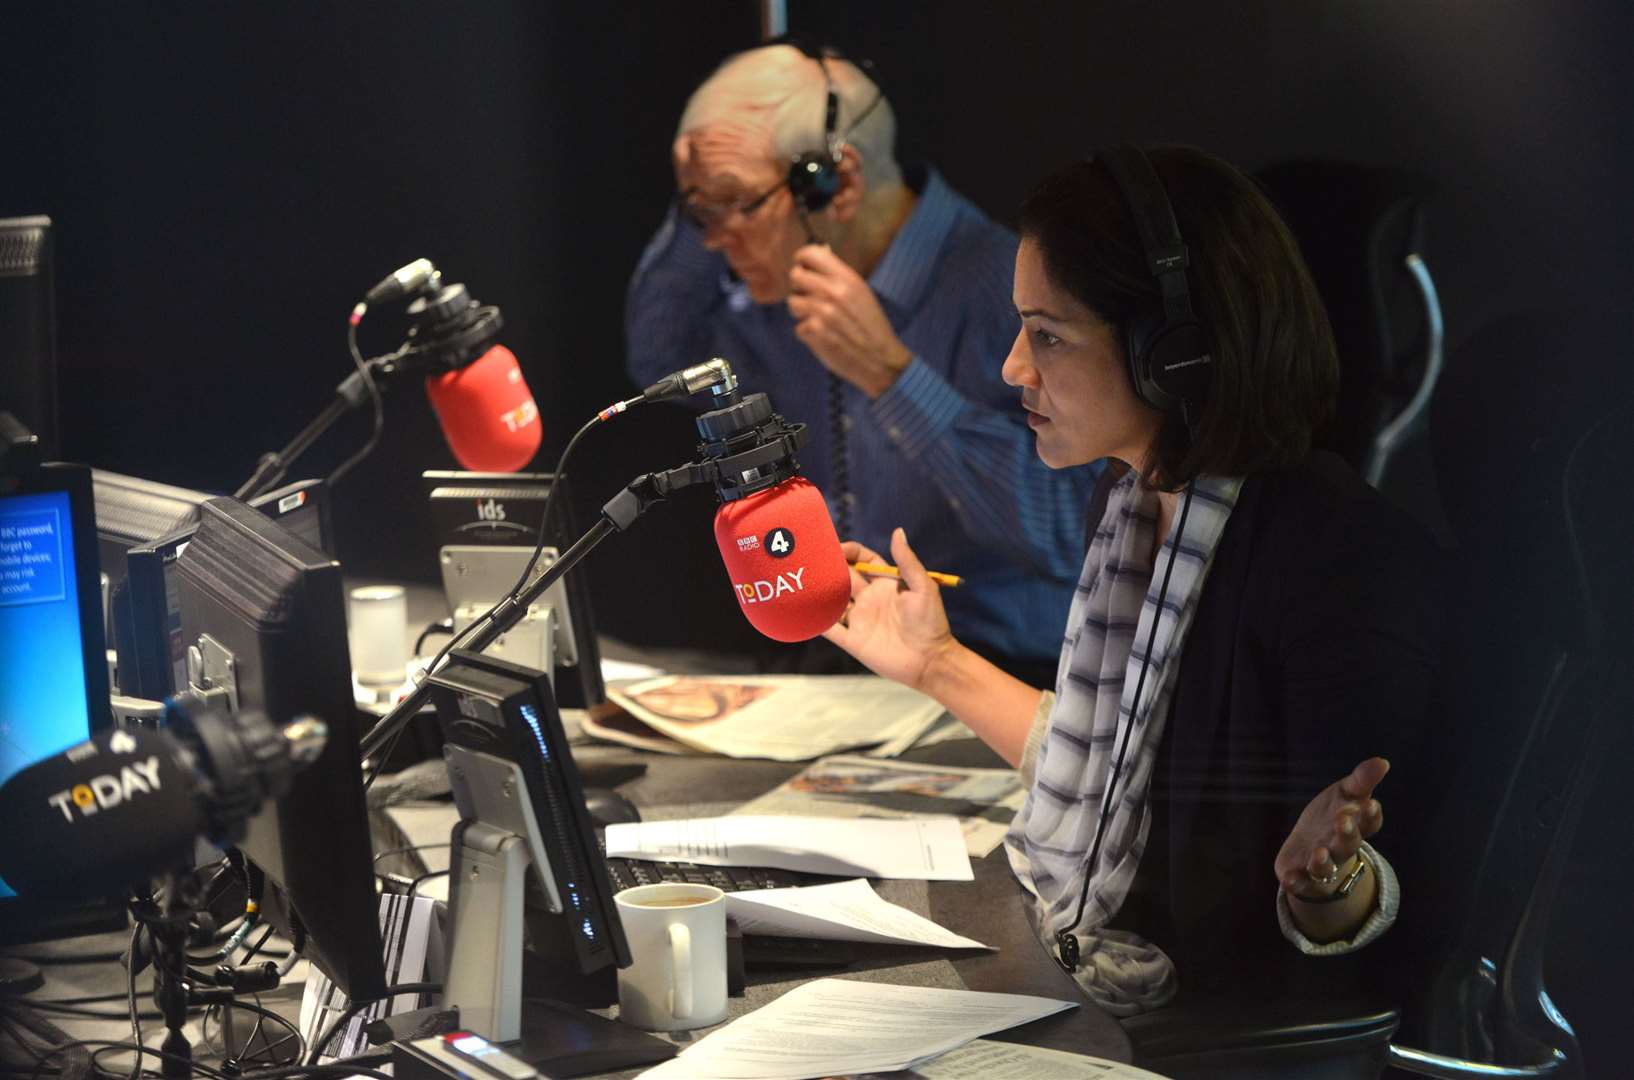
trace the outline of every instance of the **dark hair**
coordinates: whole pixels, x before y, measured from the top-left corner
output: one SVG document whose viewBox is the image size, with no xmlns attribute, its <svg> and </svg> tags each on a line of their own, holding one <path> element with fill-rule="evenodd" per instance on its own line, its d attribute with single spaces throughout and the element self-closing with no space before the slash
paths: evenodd
<svg viewBox="0 0 1634 1080">
<path fill-rule="evenodd" d="M 1192 439 L 1178 413 L 1166 417 L 1149 460 L 1138 464 L 1150 483 L 1175 491 L 1200 473 L 1239 475 L 1293 464 L 1307 456 L 1314 433 L 1331 415 L 1338 386 L 1337 354 L 1327 314 L 1292 233 L 1254 182 L 1223 161 L 1191 148 L 1162 147 L 1146 151 L 1167 192 L 1191 260 L 1188 278 L 1195 313 L 1210 335 L 1214 360 L 1211 385 Z M 1138 305 L 1161 302 L 1157 282 L 1150 272 L 1130 208 L 1103 164 L 1083 160 L 1056 171 L 1033 189 L 1020 210 L 1020 231 L 1038 245 L 1049 277 L 1116 330 L 1120 344 L 1127 350 L 1127 326 Z"/>
</svg>

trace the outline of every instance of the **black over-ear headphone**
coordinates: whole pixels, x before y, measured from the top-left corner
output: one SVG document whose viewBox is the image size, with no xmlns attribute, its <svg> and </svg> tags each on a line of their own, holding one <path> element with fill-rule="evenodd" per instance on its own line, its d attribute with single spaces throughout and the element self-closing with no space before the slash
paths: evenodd
<svg viewBox="0 0 1634 1080">
<path fill-rule="evenodd" d="M 766 44 L 787 44 L 797 48 L 819 64 L 824 79 L 825 87 L 823 150 L 800 152 L 791 162 L 787 177 L 787 186 L 799 209 L 806 214 L 819 212 L 830 204 L 839 189 L 839 166 L 847 138 L 883 101 L 884 95 L 873 75 L 871 62 L 856 60 L 851 61 L 876 85 L 876 96 L 851 122 L 843 133 L 838 132 L 839 99 L 827 61 L 830 57 L 844 59 L 836 50 L 812 44 L 797 37 L 786 36 Z"/>
<path fill-rule="evenodd" d="M 1145 403 L 1164 412 L 1184 410 L 1193 414 L 1206 396 L 1214 365 L 1209 335 L 1194 313 L 1187 277 L 1189 252 L 1181 237 L 1173 209 L 1158 174 L 1145 153 L 1134 146 L 1120 145 L 1098 150 L 1093 159 L 1104 165 L 1131 210 L 1150 270 L 1159 285 L 1161 303 L 1142 302 L 1125 327 L 1128 369 L 1136 394 Z"/>
</svg>

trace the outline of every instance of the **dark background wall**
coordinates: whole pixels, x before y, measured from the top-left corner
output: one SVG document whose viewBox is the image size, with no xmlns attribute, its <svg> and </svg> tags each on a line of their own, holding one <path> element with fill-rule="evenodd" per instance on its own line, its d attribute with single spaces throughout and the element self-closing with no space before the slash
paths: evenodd
<svg viewBox="0 0 1634 1080">
<path fill-rule="evenodd" d="M 342 331 L 351 303 L 386 271 L 424 254 L 506 313 L 506 341 L 520 357 L 542 411 L 546 464 L 591 411 L 625 393 L 621 315 L 625 281 L 672 188 L 666 151 L 685 96 L 724 53 L 754 43 L 759 17 L 753 2 L 445 4 L 408 0 L 395 4 L 171 5 L 10 3 L 0 7 L 0 216 L 46 212 L 58 220 L 60 346 L 66 457 L 187 486 L 229 490 L 320 407 L 349 368 Z M 1062 160 L 1114 139 L 1197 143 L 1251 170 L 1288 157 L 1331 156 L 1420 171 L 1436 183 L 1428 246 L 1454 349 L 1492 321 L 1523 308 L 1572 312 L 1574 332 L 1558 358 L 1560 379 L 1591 383 L 1627 361 L 1631 281 L 1626 56 L 1634 21 L 1625 3 L 1180 3 L 796 3 L 792 25 L 876 61 L 902 120 L 904 156 L 927 158 L 992 214 L 1006 219 L 1032 180 Z M 705 531 L 711 509 L 703 499 L 658 510 L 636 533 L 610 541 L 591 566 L 603 626 L 631 640 L 746 644 Z M 385 440 L 338 492 L 341 557 L 358 573 L 434 577 L 434 557 L 414 475 L 453 463 L 417 388 L 392 393 Z M 686 459 L 693 443 L 685 413 L 658 408 L 589 439 L 575 469 L 581 511 L 589 511 L 635 473 Z M 361 416 L 341 428 L 298 471 L 316 475 L 338 462 L 367 432 Z M 392 347 L 403 328 L 388 311 L 363 324 L 365 352 Z"/>
</svg>

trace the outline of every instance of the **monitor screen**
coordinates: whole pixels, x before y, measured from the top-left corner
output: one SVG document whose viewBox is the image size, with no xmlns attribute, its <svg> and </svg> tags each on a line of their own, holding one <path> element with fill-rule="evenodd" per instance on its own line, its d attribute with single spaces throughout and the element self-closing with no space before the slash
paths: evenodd
<svg viewBox="0 0 1634 1080">
<path fill-rule="evenodd" d="M 50 465 L 15 476 L 0 476 L 0 783 L 37 761 L 67 749 L 109 725 L 108 688 L 95 559 L 95 539 L 89 470 L 73 465 Z M 33 905 L 0 880 L 0 940 L 19 940 L 81 930 L 123 919 L 123 906 L 112 899 L 87 897 L 84 904 L 66 908 L 56 902 Z"/>
<path fill-rule="evenodd" d="M 85 669 L 69 492 L 0 495 L 0 643 L 4 643 L 4 675 L 0 677 L 0 783 L 25 766 L 84 740 L 90 732 L 90 717 L 85 691 Z"/>
</svg>

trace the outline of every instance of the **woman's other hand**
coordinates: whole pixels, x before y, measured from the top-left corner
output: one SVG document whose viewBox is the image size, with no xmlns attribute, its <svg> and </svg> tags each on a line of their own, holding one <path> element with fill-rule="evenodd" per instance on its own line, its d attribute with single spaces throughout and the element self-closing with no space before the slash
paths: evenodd
<svg viewBox="0 0 1634 1080">
<path fill-rule="evenodd" d="M 897 528 L 891 536 L 891 552 L 901 578 L 869 577 L 854 569 L 856 562 L 887 562 L 880 555 L 852 540 L 841 545 L 851 569 L 851 602 L 842 618 L 823 635 L 877 674 L 923 691 L 934 662 L 958 644 L 950 631 L 937 583 L 928 577 L 925 568 L 909 546 L 904 530 Z"/>
<path fill-rule="evenodd" d="M 1385 758 L 1374 757 L 1360 763 L 1350 774 L 1322 791 L 1306 806 L 1275 859 L 1275 873 L 1284 890 L 1294 898 L 1323 898 L 1333 893 L 1350 869 L 1363 841 L 1378 833 L 1383 823 L 1383 806 L 1371 795 L 1390 768 Z"/>
</svg>

